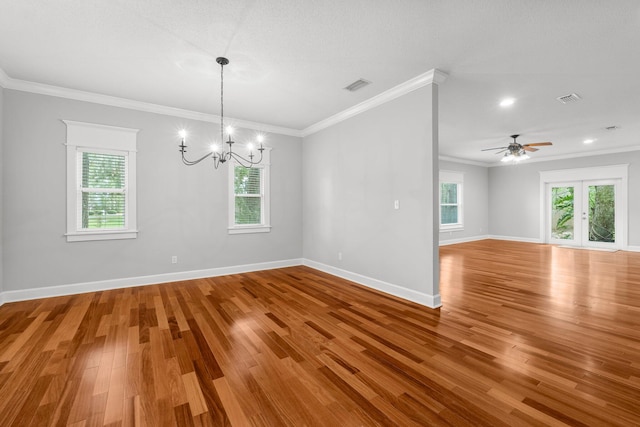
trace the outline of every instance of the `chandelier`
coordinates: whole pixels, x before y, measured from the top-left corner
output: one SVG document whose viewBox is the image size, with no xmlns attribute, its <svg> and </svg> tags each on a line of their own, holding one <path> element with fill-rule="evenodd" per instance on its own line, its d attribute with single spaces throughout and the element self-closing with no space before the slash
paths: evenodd
<svg viewBox="0 0 640 427">
<path fill-rule="evenodd" d="M 229 64 L 229 60 L 223 57 L 219 57 L 215 60 L 220 65 L 221 69 L 220 73 L 221 77 L 220 102 L 221 106 L 220 121 L 220 146 L 213 145 L 210 152 L 195 160 L 188 160 L 185 155 L 187 146 L 185 143 L 186 137 L 186 131 L 181 129 L 180 134 L 181 142 L 179 145 L 179 150 L 184 164 L 190 166 L 197 164 L 210 157 L 213 159 L 214 168 L 216 169 L 222 164 L 233 159 L 242 167 L 249 168 L 260 163 L 263 158 L 263 152 L 265 149 L 262 144 L 263 140 L 262 134 L 257 137 L 259 157 L 260 158 L 254 161 L 253 144 L 246 145 L 249 152 L 247 158 L 233 151 L 233 146 L 234 142 L 232 139 L 233 130 L 230 125 L 225 129 L 224 125 L 224 83 L 223 76 L 224 66 Z M 224 134 L 226 129 L 227 134 L 227 140 L 225 141 Z M 225 151 L 224 144 L 229 145 Z"/>
</svg>

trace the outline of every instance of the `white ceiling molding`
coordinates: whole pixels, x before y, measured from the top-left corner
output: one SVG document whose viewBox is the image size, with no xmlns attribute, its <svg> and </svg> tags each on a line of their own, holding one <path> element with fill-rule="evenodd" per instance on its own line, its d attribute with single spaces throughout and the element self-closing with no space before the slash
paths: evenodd
<svg viewBox="0 0 640 427">
<path fill-rule="evenodd" d="M 558 160 L 571 159 L 583 157 L 597 156 L 611 154 L 636 151 L 640 151 L 640 144 L 635 146 L 631 146 L 609 149 L 607 150 L 591 151 L 579 153 L 572 153 L 560 155 L 544 157 L 533 157 L 525 161 L 520 163 L 521 164 L 553 161 Z M 489 167 L 512 166 L 514 165 L 505 162 L 498 162 L 486 165 Z"/>
<path fill-rule="evenodd" d="M 305 137 L 357 115 L 425 86 L 431 84 L 442 84 L 449 75 L 437 69 L 431 69 L 431 70 L 396 86 L 371 98 L 319 122 L 316 123 L 302 130 L 302 136 Z"/>
<path fill-rule="evenodd" d="M 447 156 L 440 155 L 439 160 L 452 162 L 457 163 L 473 165 L 475 166 L 488 167 L 492 165 L 491 163 L 477 161 Z"/>
<path fill-rule="evenodd" d="M 0 68 L 0 86 L 9 89 L 76 100 L 146 112 L 159 114 L 213 123 L 220 123 L 220 116 L 138 101 L 89 92 L 15 79 L 9 76 Z M 302 137 L 301 131 L 294 129 L 238 119 L 228 118 L 237 127 L 297 137 Z"/>
</svg>

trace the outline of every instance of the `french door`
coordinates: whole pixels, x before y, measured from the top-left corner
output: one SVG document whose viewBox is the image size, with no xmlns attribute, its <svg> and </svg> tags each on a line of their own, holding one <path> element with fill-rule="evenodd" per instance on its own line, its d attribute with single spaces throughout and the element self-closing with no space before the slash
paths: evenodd
<svg viewBox="0 0 640 427">
<path fill-rule="evenodd" d="M 616 236 L 616 230 L 620 228 L 621 219 L 619 179 L 607 180 L 578 181 L 554 183 L 547 184 L 548 217 L 547 224 L 547 242 L 554 244 L 596 248 L 619 249 L 620 243 Z"/>
</svg>

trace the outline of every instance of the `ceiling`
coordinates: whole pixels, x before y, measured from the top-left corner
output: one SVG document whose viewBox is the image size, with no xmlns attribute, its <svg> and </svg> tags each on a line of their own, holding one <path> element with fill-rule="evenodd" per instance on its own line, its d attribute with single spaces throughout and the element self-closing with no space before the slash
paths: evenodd
<svg viewBox="0 0 640 427">
<path fill-rule="evenodd" d="M 219 114 L 219 67 L 215 62 L 216 56 L 228 56 L 230 63 L 225 69 L 225 116 L 294 129 L 300 131 L 436 67 L 450 76 L 440 88 L 440 156 L 492 164 L 500 157 L 482 148 L 508 145 L 511 134 L 521 133 L 520 144 L 550 140 L 554 144 L 531 155 L 540 160 L 581 154 L 640 149 L 640 3 L 636 0 L 317 0 L 104 0 L 100 1 L 0 0 L 0 67 L 11 80 L 22 80 L 210 114 Z M 373 83 L 354 93 L 342 89 L 361 77 Z M 576 92 L 583 100 L 564 105 L 555 98 Z M 508 96 L 517 99 L 511 108 L 498 107 L 501 99 Z M 612 132 L 604 129 L 609 126 L 619 127 Z M 597 139 L 586 146 L 585 138 Z"/>
</svg>

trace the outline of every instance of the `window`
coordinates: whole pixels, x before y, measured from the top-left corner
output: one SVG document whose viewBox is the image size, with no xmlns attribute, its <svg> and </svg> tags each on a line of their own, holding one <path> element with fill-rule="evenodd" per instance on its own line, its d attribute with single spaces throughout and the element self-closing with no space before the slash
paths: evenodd
<svg viewBox="0 0 640 427">
<path fill-rule="evenodd" d="M 459 172 L 440 171 L 440 231 L 463 230 L 463 174 Z"/>
<path fill-rule="evenodd" d="M 67 242 L 135 238 L 137 233 L 136 224 L 136 196 L 135 187 L 136 135 L 139 130 L 70 121 L 64 121 L 67 127 Z"/>
<path fill-rule="evenodd" d="M 262 163 L 246 169 L 235 162 L 229 162 L 229 180 L 230 184 L 229 195 L 229 234 L 270 232 L 269 205 L 269 149 L 265 149 Z"/>
</svg>

